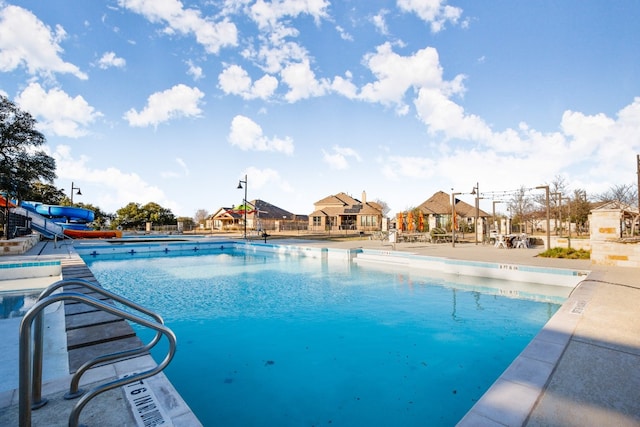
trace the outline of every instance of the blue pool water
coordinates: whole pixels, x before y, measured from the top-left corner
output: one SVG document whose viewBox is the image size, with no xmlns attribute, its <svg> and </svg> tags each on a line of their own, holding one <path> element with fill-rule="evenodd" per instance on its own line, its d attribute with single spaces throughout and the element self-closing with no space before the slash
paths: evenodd
<svg viewBox="0 0 640 427">
<path fill-rule="evenodd" d="M 431 279 L 425 275 L 379 271 L 345 262 L 269 254 L 249 254 L 227 249 L 190 256 L 138 256 L 84 257 L 89 267 L 102 285 L 160 313 L 178 338 L 178 352 L 165 373 L 205 426 L 390 426 L 452 426 L 465 414 L 558 309 L 558 303 L 523 300 L 469 290 L 446 278 Z M 150 333 L 138 331 L 148 341 Z"/>
</svg>

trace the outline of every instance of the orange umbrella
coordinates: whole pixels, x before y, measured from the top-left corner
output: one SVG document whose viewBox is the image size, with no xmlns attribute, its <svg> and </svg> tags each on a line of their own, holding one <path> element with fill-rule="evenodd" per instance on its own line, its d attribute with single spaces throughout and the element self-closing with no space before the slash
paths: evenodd
<svg viewBox="0 0 640 427">
<path fill-rule="evenodd" d="M 407 215 L 408 231 L 411 232 L 414 230 L 413 212 L 409 211 Z"/>
<path fill-rule="evenodd" d="M 424 232 L 424 215 L 422 211 L 420 211 L 419 214 L 419 224 L 418 229 L 420 232 Z"/>
<path fill-rule="evenodd" d="M 403 231 L 403 213 L 401 212 L 397 214 L 397 224 L 396 228 L 401 231 Z"/>
</svg>

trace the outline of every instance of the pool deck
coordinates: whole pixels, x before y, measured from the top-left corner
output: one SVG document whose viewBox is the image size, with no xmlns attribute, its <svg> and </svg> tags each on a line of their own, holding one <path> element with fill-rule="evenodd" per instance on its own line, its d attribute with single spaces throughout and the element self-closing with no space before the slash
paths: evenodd
<svg viewBox="0 0 640 427">
<path fill-rule="evenodd" d="M 539 266 L 592 271 L 587 279 L 577 287 L 569 299 L 532 342 L 460 422 L 458 426 L 640 426 L 640 270 L 633 268 L 592 265 L 590 261 L 540 258 L 536 256 L 542 249 L 503 249 L 470 243 L 458 243 L 454 249 L 451 244 L 399 243 L 394 245 L 376 240 L 321 241 L 282 240 L 273 238 L 269 243 L 347 249 L 355 248 L 403 251 L 421 255 L 464 260 Z M 91 425 L 128 425 L 132 420 L 123 420 L 123 412 L 116 408 L 127 406 L 117 388 L 92 401 L 85 409 Z M 42 242 L 18 259 L 46 260 L 74 258 L 73 249 L 63 245 Z M 49 404 L 34 413 L 34 426 L 36 416 L 48 421 L 45 425 L 66 425 L 66 421 L 52 424 L 45 412 L 58 413 L 57 404 Z M 199 425 L 195 417 L 183 415 L 172 420 L 175 426 Z M 0 422 L 3 426 L 2 408 L 7 406 L 7 393 L 0 393 Z M 45 389 L 56 402 L 61 389 L 51 386 Z M 172 387 L 160 373 L 158 390 Z M 87 381 L 95 381 L 99 378 L 92 377 Z"/>
</svg>

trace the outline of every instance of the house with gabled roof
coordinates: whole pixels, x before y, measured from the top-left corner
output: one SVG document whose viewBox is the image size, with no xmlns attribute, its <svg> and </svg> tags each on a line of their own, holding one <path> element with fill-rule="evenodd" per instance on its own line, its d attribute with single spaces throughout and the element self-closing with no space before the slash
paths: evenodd
<svg viewBox="0 0 640 427">
<path fill-rule="evenodd" d="M 430 230 L 437 228 L 450 229 L 452 221 L 453 212 L 451 202 L 451 195 L 439 190 L 417 207 L 425 218 Z M 468 225 L 472 225 L 475 221 L 476 211 L 476 207 L 456 198 L 455 203 L 456 224 L 460 227 L 460 220 L 465 221 Z M 480 225 L 479 230 L 483 228 L 480 219 L 485 220 L 492 216 L 479 208 L 478 215 Z"/>
<path fill-rule="evenodd" d="M 247 201 L 245 205 L 230 207 L 222 207 L 212 214 L 206 222 L 206 227 L 218 230 L 237 230 L 244 227 L 245 215 L 246 209 L 246 222 L 247 230 L 256 231 L 280 231 L 284 229 L 293 230 L 306 229 L 308 221 L 307 215 L 294 214 L 286 210 L 269 203 L 262 200 L 257 199 L 252 201 Z"/>
<path fill-rule="evenodd" d="M 349 195 L 343 192 L 333 195 L 328 196 L 314 203 L 314 210 L 309 216 L 309 231 L 326 231 L 351 230 L 363 232 L 380 231 L 382 226 L 383 217 L 382 206 L 375 202 L 368 202 L 366 196 L 366 192 L 363 191 L 361 200 L 356 199 Z"/>
</svg>

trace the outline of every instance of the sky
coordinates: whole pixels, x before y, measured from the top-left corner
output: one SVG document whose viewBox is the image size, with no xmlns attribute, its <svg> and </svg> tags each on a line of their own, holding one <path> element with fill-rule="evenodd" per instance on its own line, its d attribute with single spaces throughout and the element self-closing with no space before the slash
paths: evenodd
<svg viewBox="0 0 640 427">
<path fill-rule="evenodd" d="M 491 211 L 491 199 L 503 200 L 514 190 L 549 184 L 561 177 L 569 193 L 582 188 L 590 197 L 618 185 L 635 185 L 640 141 L 640 3 L 636 0 L 491 1 L 455 0 L 220 0 L 190 1 L 168 0 L 0 0 L 0 92 L 34 117 L 48 141 L 45 148 L 58 164 L 55 185 L 69 195 L 72 184 L 83 192 L 73 201 L 93 204 L 109 214 L 130 203 L 156 202 L 179 216 L 192 217 L 199 208 L 213 214 L 218 208 L 242 204 L 245 191 L 237 189 L 239 180 L 247 180 L 247 200 L 260 199 L 296 214 L 311 214 L 316 201 L 341 192 L 387 203 L 392 214 L 421 204 L 437 191 L 464 193 L 459 198 L 473 204 L 472 188 L 479 186 L 482 210 Z"/>
</svg>

